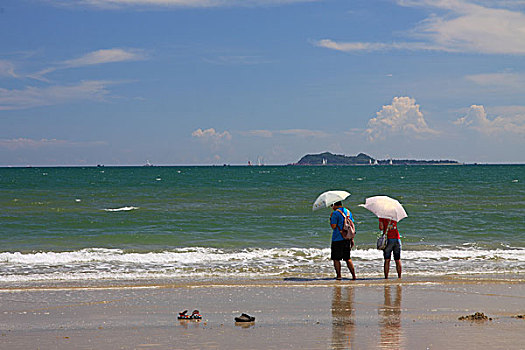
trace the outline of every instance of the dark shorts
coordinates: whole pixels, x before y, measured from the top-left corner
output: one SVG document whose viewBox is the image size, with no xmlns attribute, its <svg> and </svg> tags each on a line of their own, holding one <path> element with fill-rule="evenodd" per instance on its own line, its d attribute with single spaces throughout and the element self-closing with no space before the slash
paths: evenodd
<svg viewBox="0 0 525 350">
<path fill-rule="evenodd" d="M 394 254 L 394 260 L 400 260 L 401 252 L 401 240 L 399 239 L 388 239 L 387 244 L 387 245 L 384 250 L 384 259 L 391 259 L 391 255 L 393 251 Z"/>
<path fill-rule="evenodd" d="M 340 241 L 332 241 L 331 246 L 331 260 L 343 260 L 345 261 L 350 260 L 350 240 L 344 240 Z"/>
</svg>

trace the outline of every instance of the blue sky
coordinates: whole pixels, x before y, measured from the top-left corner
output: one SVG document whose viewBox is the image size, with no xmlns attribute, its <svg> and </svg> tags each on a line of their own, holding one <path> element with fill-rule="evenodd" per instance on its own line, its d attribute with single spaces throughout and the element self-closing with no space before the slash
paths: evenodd
<svg viewBox="0 0 525 350">
<path fill-rule="evenodd" d="M 123 165 L 151 163 L 161 165 L 192 164 L 242 164 L 259 159 L 266 164 L 284 164 L 298 161 L 303 154 L 326 152 L 353 155 L 363 152 L 377 158 L 453 159 L 463 162 L 525 163 L 525 0 L 507 0 L 196 0 L 1 0 L 0 6 L 0 165 Z"/>
</svg>

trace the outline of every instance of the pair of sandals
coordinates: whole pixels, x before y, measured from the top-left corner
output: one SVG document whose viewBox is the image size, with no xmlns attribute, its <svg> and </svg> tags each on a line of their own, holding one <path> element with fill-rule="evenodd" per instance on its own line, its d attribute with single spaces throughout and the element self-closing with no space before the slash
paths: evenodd
<svg viewBox="0 0 525 350">
<path fill-rule="evenodd" d="M 178 318 L 180 320 L 198 320 L 202 319 L 202 314 L 201 316 L 198 310 L 194 310 L 191 315 L 187 314 L 188 310 L 183 310 L 185 311 L 180 312 Z M 240 317 L 235 317 L 235 321 L 238 322 L 253 322 L 255 321 L 255 317 L 249 315 L 244 313 L 242 313 Z"/>
<path fill-rule="evenodd" d="M 198 320 L 202 319 L 202 314 L 201 316 L 198 310 L 194 310 L 191 315 L 189 315 L 187 314 L 188 310 L 184 310 L 184 311 L 179 313 L 178 319 L 181 320 Z"/>
</svg>

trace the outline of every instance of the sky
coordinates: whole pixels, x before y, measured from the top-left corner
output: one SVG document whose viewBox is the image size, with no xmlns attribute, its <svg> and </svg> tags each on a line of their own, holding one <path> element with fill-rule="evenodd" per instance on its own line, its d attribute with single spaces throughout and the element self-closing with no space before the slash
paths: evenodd
<svg viewBox="0 0 525 350">
<path fill-rule="evenodd" d="M 303 155 L 325 152 L 353 155 L 363 152 L 377 159 L 449 159 L 467 163 L 525 163 L 525 0 L 0 0 L 0 166 L 77 165 L 168 165 L 277 164 L 296 163 Z"/>
</svg>

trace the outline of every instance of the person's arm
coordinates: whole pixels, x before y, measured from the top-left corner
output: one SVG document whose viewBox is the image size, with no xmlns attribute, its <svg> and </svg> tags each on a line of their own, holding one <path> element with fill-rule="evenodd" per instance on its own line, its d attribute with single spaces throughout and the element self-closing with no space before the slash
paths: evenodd
<svg viewBox="0 0 525 350">
<path fill-rule="evenodd" d="M 330 216 L 330 225 L 332 229 L 335 229 L 337 226 L 337 216 L 334 217 L 333 214 L 336 212 L 334 211 L 333 211 Z"/>
<path fill-rule="evenodd" d="M 384 234 L 386 230 L 386 228 L 382 220 L 379 220 L 379 228 Z"/>
</svg>

